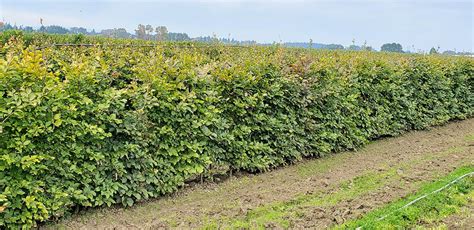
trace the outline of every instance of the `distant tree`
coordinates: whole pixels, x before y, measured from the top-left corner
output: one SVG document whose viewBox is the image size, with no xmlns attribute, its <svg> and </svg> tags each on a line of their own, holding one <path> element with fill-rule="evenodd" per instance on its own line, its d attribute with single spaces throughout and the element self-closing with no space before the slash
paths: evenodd
<svg viewBox="0 0 474 230">
<path fill-rule="evenodd" d="M 158 26 L 155 28 L 156 36 L 157 40 L 162 41 L 164 41 L 168 39 L 168 30 L 166 26 Z"/>
<path fill-rule="evenodd" d="M 385 43 L 387 44 L 383 44 L 381 48 L 381 51 L 386 52 L 396 52 L 403 53 L 403 49 L 401 45 L 402 44 L 394 43 Z"/>
<path fill-rule="evenodd" d="M 144 25 L 140 24 L 139 24 L 137 29 L 135 30 L 135 34 L 138 39 L 145 39 L 147 34 L 146 33 L 146 27 Z"/>
<path fill-rule="evenodd" d="M 355 41 L 353 38 L 352 42 L 353 44 L 348 47 L 347 46 L 347 50 L 358 51 L 373 51 L 372 47 L 371 47 L 367 45 L 367 41 L 364 41 L 364 44 L 362 46 L 356 45 L 355 46 Z"/>
<path fill-rule="evenodd" d="M 146 36 L 146 40 L 151 40 L 152 36 L 153 31 L 154 33 L 154 28 L 150 25 L 149 24 L 145 26 Z"/>
<path fill-rule="evenodd" d="M 222 43 L 240 45 L 252 45 L 257 44 L 257 42 L 253 40 L 249 40 L 239 41 L 234 39 L 224 38 L 217 38 L 217 37 L 214 33 L 213 37 L 208 36 L 202 37 L 196 37 L 191 39 L 187 39 L 189 40 L 201 42 L 210 43 Z M 171 38 L 173 38 L 175 33 L 170 33 L 169 32 L 170 40 L 175 40 Z M 187 38 L 188 38 L 188 35 L 186 34 L 182 34 Z M 307 44 L 306 46 L 303 48 L 307 48 Z M 303 43 L 306 44 L 308 43 Z M 293 45 L 288 45 L 291 46 Z"/>
<path fill-rule="evenodd" d="M 12 30 L 16 29 L 18 28 L 16 28 L 10 24 L 9 23 L 5 23 L 1 26 L 0 27 L 0 31 Z"/>
<path fill-rule="evenodd" d="M 105 29 L 100 31 L 100 35 L 107 37 L 113 37 L 111 38 L 115 37 L 115 34 L 113 29 Z"/>
<path fill-rule="evenodd" d="M 52 26 L 47 26 L 44 28 L 44 32 L 51 34 L 65 34 L 69 33 L 69 30 L 66 28 L 56 25 L 50 25 Z"/>
<path fill-rule="evenodd" d="M 129 38 L 132 36 L 125 30 L 127 29 L 121 28 L 116 28 L 112 29 L 101 30 L 100 34 L 106 37 L 117 38 Z"/>
<path fill-rule="evenodd" d="M 131 36 L 131 34 L 127 32 L 128 31 L 124 28 L 118 28 L 114 29 L 115 31 L 115 36 L 118 38 L 130 38 Z"/>
<path fill-rule="evenodd" d="M 457 54 L 456 51 L 451 50 L 447 50 L 445 51 L 441 54 L 448 55 L 456 55 Z"/>
<path fill-rule="evenodd" d="M 88 33 L 86 28 L 80 27 L 72 27 L 69 29 L 70 33 L 75 34 L 86 34 Z"/>
<path fill-rule="evenodd" d="M 312 49 L 313 43 L 313 39 L 310 38 L 309 43 L 309 48 Z"/>
<path fill-rule="evenodd" d="M 194 41 L 205 42 L 212 42 L 212 38 L 209 36 L 206 36 L 202 37 L 197 37 L 193 39 Z"/>
<path fill-rule="evenodd" d="M 33 27 L 29 26 L 26 26 L 22 28 L 23 31 L 28 32 L 34 32 L 34 31 Z"/>
<path fill-rule="evenodd" d="M 362 50 L 362 48 L 360 46 L 356 45 L 350 45 L 347 49 L 349 50 L 358 51 Z"/>
<path fill-rule="evenodd" d="M 432 47 L 429 52 L 429 54 L 438 54 L 438 51 L 433 47 Z"/>
<path fill-rule="evenodd" d="M 361 48 L 364 50 L 367 51 L 374 51 L 374 49 L 370 46 L 366 46 Z"/>
<path fill-rule="evenodd" d="M 329 45 L 324 45 L 323 47 L 324 49 L 335 50 L 339 50 L 344 49 L 344 46 L 340 44 L 327 44 Z"/>
<path fill-rule="evenodd" d="M 361 47 L 362 50 L 369 51 L 373 51 L 373 48 L 372 47 L 367 45 L 367 41 L 364 41 L 364 43 Z"/>
<path fill-rule="evenodd" d="M 463 55 L 464 57 L 464 55 L 474 57 L 474 53 L 472 52 L 460 51 L 455 54 L 459 55 Z"/>
<path fill-rule="evenodd" d="M 192 39 L 187 35 L 189 34 L 183 33 L 176 33 L 170 32 L 167 34 L 168 40 L 175 41 L 189 41 Z"/>
</svg>

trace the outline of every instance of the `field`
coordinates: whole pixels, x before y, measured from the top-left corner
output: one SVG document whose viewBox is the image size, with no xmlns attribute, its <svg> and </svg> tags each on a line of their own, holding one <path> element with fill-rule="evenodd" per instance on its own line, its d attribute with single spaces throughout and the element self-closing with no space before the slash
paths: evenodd
<svg viewBox="0 0 474 230">
<path fill-rule="evenodd" d="M 279 46 L 228 46 L 217 44 L 149 42 L 134 40 L 116 40 L 91 37 L 4 33 L 0 38 L 2 42 L 0 65 L 0 226 L 29 228 L 45 222 L 57 221 L 75 211 L 107 206 L 126 207 L 141 203 L 137 208 L 129 208 L 85 219 L 86 226 L 93 227 L 90 223 L 129 227 L 201 227 L 214 228 L 223 226 L 239 228 L 276 227 L 328 227 L 343 223 L 375 208 L 422 188 L 422 183 L 445 176 L 454 169 L 472 171 L 472 138 L 474 106 L 474 59 L 466 57 L 429 56 L 367 52 L 321 51 L 283 48 Z M 347 151 L 360 149 L 372 141 L 463 119 L 436 131 L 409 133 L 399 139 L 380 140 L 355 154 Z M 462 196 L 464 190 L 454 187 L 445 196 Z M 370 200 L 372 196 L 380 197 L 381 201 L 364 206 L 360 200 Z M 66 221 L 66 225 L 80 227 L 80 221 Z M 143 204 L 150 200 L 176 193 L 171 197 Z M 221 184 L 205 182 L 230 177 Z M 359 211 L 351 211 L 352 205 L 362 205 Z M 58 46 L 54 43 L 87 44 Z M 314 215 L 321 216 L 315 223 Z"/>
</svg>

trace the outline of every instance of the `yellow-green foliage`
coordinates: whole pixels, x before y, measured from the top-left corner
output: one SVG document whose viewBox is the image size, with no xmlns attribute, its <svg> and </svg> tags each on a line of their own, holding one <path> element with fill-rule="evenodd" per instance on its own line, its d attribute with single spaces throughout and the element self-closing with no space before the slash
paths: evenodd
<svg viewBox="0 0 474 230">
<path fill-rule="evenodd" d="M 0 58 L 0 226 L 11 228 L 35 226 L 37 222 L 58 218 L 75 207 L 90 207 L 120 203 L 127 206 L 135 202 L 173 192 L 187 180 L 205 173 L 210 167 L 223 166 L 232 170 L 262 171 L 312 156 L 319 157 L 331 152 L 357 148 L 373 139 L 444 123 L 452 119 L 463 119 L 474 114 L 474 59 L 453 57 L 383 54 L 368 52 L 305 51 L 278 47 L 229 47 L 214 45 L 165 43 L 150 47 L 101 46 L 93 47 L 55 47 L 36 50 L 35 45 L 25 46 L 25 40 L 12 38 L 3 46 Z"/>
</svg>

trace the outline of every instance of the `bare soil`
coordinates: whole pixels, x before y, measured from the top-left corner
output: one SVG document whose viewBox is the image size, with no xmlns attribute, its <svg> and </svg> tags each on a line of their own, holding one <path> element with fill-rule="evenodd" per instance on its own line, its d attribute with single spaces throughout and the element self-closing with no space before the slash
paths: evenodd
<svg viewBox="0 0 474 230">
<path fill-rule="evenodd" d="M 57 223 L 42 226 L 42 228 L 101 229 L 136 229 L 201 228 L 210 223 L 216 223 L 220 227 L 229 227 L 236 220 L 248 221 L 252 222 L 252 218 L 258 218 L 260 214 L 256 210 L 287 202 L 290 205 L 284 217 L 290 228 L 326 228 L 360 216 L 367 212 L 408 195 L 417 190 L 421 183 L 434 180 L 461 166 L 474 164 L 474 119 L 470 119 L 451 123 L 425 131 L 414 131 L 395 138 L 388 138 L 376 141 L 358 151 L 338 153 L 319 159 L 308 160 L 269 172 L 256 175 L 243 175 L 231 177 L 219 183 L 207 183 L 188 186 L 169 196 L 136 205 L 130 208 L 121 208 L 117 207 L 93 209 L 82 211 Z M 357 190 L 358 183 L 364 183 L 365 178 L 372 179 L 365 190 Z M 283 228 L 278 224 L 270 221 L 264 226 L 268 228 Z M 446 220 L 448 225 L 472 220 L 472 216 L 450 223 Z M 291 203 L 302 198 L 303 202 Z"/>
</svg>

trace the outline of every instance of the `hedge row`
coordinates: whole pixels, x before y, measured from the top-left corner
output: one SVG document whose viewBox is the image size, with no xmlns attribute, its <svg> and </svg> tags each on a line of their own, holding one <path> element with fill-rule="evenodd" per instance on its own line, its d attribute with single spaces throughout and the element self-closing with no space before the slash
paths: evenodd
<svg viewBox="0 0 474 230">
<path fill-rule="evenodd" d="M 21 41 L 12 41 L 3 47 L 5 52 L 0 61 L 0 225 L 8 228 L 31 227 L 42 221 L 57 219 L 77 207 L 91 207 L 116 204 L 131 205 L 136 202 L 173 192 L 188 180 L 200 175 L 212 173 L 214 169 L 228 170 L 262 171 L 297 161 L 305 157 L 320 157 L 332 152 L 357 148 L 376 138 L 398 135 L 404 131 L 442 124 L 452 119 L 464 119 L 474 115 L 474 60 L 470 58 L 452 58 L 436 56 L 382 54 L 364 52 L 312 52 L 274 47 L 230 48 L 216 46 L 183 49 L 161 45 L 151 49 L 125 48 L 49 48 L 42 50 L 24 46 Z"/>
</svg>

